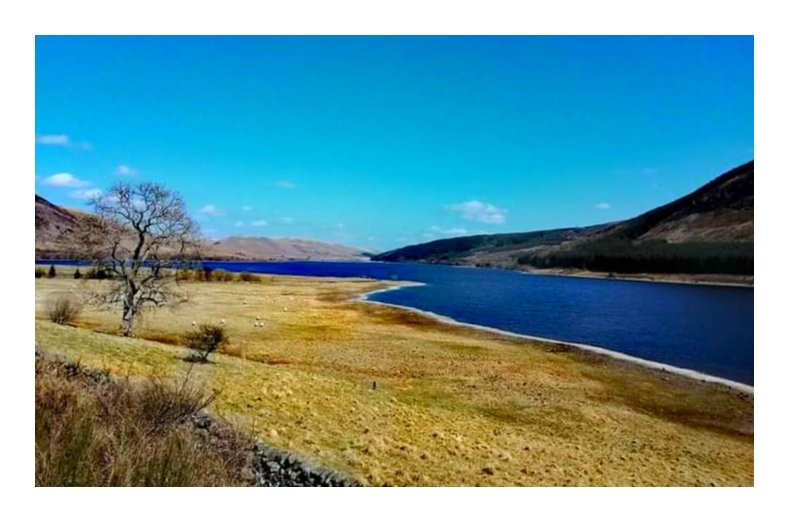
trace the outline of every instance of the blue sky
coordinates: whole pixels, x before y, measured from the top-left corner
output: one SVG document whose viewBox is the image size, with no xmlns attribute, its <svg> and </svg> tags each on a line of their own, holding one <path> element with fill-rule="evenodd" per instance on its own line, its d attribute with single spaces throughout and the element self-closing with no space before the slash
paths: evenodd
<svg viewBox="0 0 789 522">
<path fill-rule="evenodd" d="M 36 37 L 36 192 L 56 203 L 85 209 L 83 198 L 118 181 L 158 181 L 182 193 L 207 236 L 251 235 L 303 237 L 381 249 L 456 235 L 531 230 L 591 224 L 627 218 L 689 192 L 724 171 L 753 158 L 753 39 L 742 37 Z"/>
</svg>

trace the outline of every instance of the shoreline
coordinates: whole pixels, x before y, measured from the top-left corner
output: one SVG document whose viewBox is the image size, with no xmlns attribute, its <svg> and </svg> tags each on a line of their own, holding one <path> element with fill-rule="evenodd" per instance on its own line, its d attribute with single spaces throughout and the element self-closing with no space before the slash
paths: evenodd
<svg viewBox="0 0 789 522">
<path fill-rule="evenodd" d="M 601 347 L 517 333 L 492 327 L 461 322 L 450 317 L 408 306 L 373 301 L 368 298 L 376 294 L 417 286 L 426 286 L 426 283 L 408 282 L 396 283 L 393 286 L 364 293 L 352 299 L 354 301 L 382 306 L 387 306 L 419 314 L 445 324 L 473 329 L 517 339 L 542 342 L 555 345 L 564 346 L 609 357 L 616 360 L 659 371 L 663 371 L 695 380 L 715 384 L 722 385 L 754 396 L 754 386 L 690 369 L 675 366 L 630 355 Z"/>
<path fill-rule="evenodd" d="M 506 270 L 510 270 L 524 274 L 543 276 L 553 276 L 620 281 L 629 281 L 653 283 L 713 286 L 744 288 L 749 288 L 753 289 L 755 285 L 752 283 L 747 283 L 720 281 L 713 281 L 705 280 L 695 281 L 672 278 L 666 274 L 666 278 L 658 279 L 652 279 L 649 275 L 643 274 L 637 274 L 632 277 L 618 273 L 610 278 L 607 274 L 591 272 L 578 271 L 577 273 L 565 273 L 558 271 L 544 271 L 508 269 L 504 268 Z M 653 276 L 663 277 L 660 273 Z"/>
<path fill-rule="evenodd" d="M 357 263 L 364 264 L 371 263 L 394 264 L 436 265 L 454 268 L 504 270 L 517 273 L 540 276 L 553 276 L 617 281 L 629 281 L 651 283 L 692 285 L 744 288 L 754 289 L 755 283 L 705 280 L 691 280 L 673 277 L 669 274 L 635 274 L 631 276 L 624 274 L 616 274 L 612 276 L 602 272 L 592 272 L 580 270 L 562 273 L 561 269 L 542 269 L 522 270 L 510 267 L 484 266 L 408 261 L 397 262 L 391 261 L 380 261 L 367 257 L 355 258 L 290 259 L 225 259 L 203 258 L 204 262 L 237 264 L 248 263 L 296 263 L 303 262 L 326 263 Z M 72 265 L 81 261 L 72 259 L 36 259 L 35 265 L 58 264 Z M 256 272 L 271 275 L 289 275 L 263 272 Z M 693 277 L 693 274 L 682 274 L 682 276 Z M 314 276 L 307 277 L 332 277 L 330 276 Z"/>
</svg>

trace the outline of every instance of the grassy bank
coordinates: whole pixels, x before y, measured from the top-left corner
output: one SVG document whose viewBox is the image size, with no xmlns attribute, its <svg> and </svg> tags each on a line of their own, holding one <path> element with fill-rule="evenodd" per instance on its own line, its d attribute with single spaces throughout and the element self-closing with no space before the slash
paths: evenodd
<svg viewBox="0 0 789 522">
<path fill-rule="evenodd" d="M 86 308 L 73 327 L 51 324 L 44 313 L 46 303 L 59 294 L 83 294 L 86 286 L 104 284 L 99 281 L 78 281 L 67 276 L 36 280 L 37 344 L 124 376 L 179 375 L 194 367 L 193 375 L 211 389 L 222 389 L 211 410 L 236 419 L 259 438 L 325 466 L 337 469 L 370 484 L 433 485 L 753 485 L 753 399 L 750 395 L 543 343 L 519 340 L 435 321 L 414 313 L 350 300 L 361 293 L 386 287 L 387 283 L 365 280 L 265 276 L 260 282 L 184 282 L 191 301 L 178 308 L 152 311 L 141 321 L 137 340 L 116 337 L 119 311 Z M 186 352 L 178 343 L 193 321 L 217 323 L 225 318 L 232 344 L 210 364 L 193 366 L 184 361 Z M 257 316 L 263 317 L 264 328 L 253 327 Z"/>
</svg>

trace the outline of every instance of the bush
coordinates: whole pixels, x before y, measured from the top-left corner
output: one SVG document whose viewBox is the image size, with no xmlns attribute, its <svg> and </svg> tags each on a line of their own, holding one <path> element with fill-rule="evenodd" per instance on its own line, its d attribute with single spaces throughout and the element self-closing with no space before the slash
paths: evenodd
<svg viewBox="0 0 789 522">
<path fill-rule="evenodd" d="M 50 265 L 47 275 L 48 278 L 52 278 L 56 277 L 57 273 L 54 265 Z"/>
<path fill-rule="evenodd" d="M 87 279 L 103 280 L 108 278 L 106 271 L 102 268 L 92 268 L 83 276 Z"/>
<path fill-rule="evenodd" d="M 239 275 L 239 279 L 244 282 L 260 282 L 262 279 L 259 275 L 250 273 L 248 272 L 241 272 Z"/>
<path fill-rule="evenodd" d="M 188 377 L 182 381 L 147 380 L 138 385 L 126 380 L 95 379 L 77 364 L 49 361 L 36 357 L 35 421 L 35 485 L 40 486 L 228 486 L 251 485 L 247 472 L 252 442 L 235 430 L 208 431 L 195 429 L 194 415 L 211 402 L 213 397 L 190 384 Z"/>
<path fill-rule="evenodd" d="M 210 324 L 200 324 L 195 331 L 188 332 L 184 337 L 184 344 L 195 352 L 190 361 L 203 363 L 207 362 L 210 354 L 227 345 L 229 340 L 224 327 Z"/>
<path fill-rule="evenodd" d="M 80 268 L 77 268 L 74 273 L 73 277 L 75 278 L 73 279 L 81 279 L 82 277 L 82 275 L 79 269 Z"/>
<path fill-rule="evenodd" d="M 213 280 L 223 282 L 229 282 L 235 279 L 234 275 L 230 272 L 220 269 L 216 269 L 218 270 L 214 270 L 212 276 Z"/>
<path fill-rule="evenodd" d="M 45 276 L 46 275 L 46 271 L 42 268 L 36 268 L 35 271 L 35 278 L 41 278 Z"/>
<path fill-rule="evenodd" d="M 67 297 L 60 297 L 48 304 L 47 314 L 50 320 L 55 323 L 63 325 L 72 323 L 78 316 L 80 312 L 80 306 L 73 302 Z"/>
</svg>

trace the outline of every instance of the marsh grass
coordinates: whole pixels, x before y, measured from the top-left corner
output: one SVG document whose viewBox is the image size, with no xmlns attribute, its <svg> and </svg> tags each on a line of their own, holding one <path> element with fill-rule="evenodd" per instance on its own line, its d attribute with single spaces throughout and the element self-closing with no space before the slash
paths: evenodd
<svg viewBox="0 0 789 522">
<path fill-rule="evenodd" d="M 205 393 L 187 378 L 174 382 L 162 379 L 148 379 L 136 385 L 126 380 L 95 379 L 95 374 L 83 371 L 79 366 L 36 358 L 35 417 L 35 482 L 37 486 L 230 486 L 249 485 L 245 470 L 250 456 L 251 441 L 234 431 L 224 431 L 221 440 L 196 430 L 191 421 L 192 416 L 214 401 L 214 395 Z"/>
</svg>

